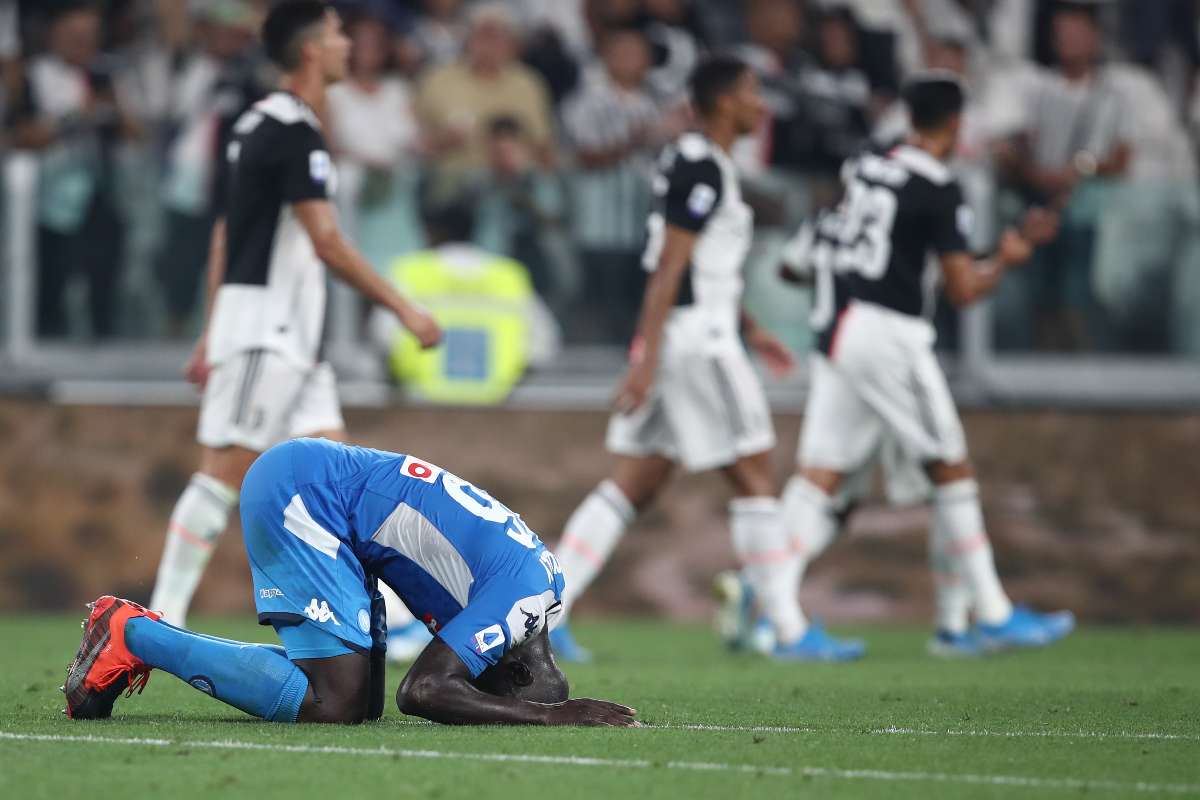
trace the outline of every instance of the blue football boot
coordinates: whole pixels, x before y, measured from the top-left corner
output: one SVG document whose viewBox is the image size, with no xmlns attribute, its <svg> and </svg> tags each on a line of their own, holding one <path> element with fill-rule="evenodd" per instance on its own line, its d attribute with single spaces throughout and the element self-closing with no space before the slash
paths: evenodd
<svg viewBox="0 0 1200 800">
<path fill-rule="evenodd" d="M 968 631 L 961 633 L 954 633 L 940 628 L 927 643 L 927 652 L 936 657 L 951 659 L 964 658 L 976 658 L 984 655 L 986 651 L 980 638 L 975 631 Z"/>
<path fill-rule="evenodd" d="M 975 629 L 986 651 L 1041 647 L 1049 644 L 1065 635 L 1074 626 L 1073 615 L 1066 619 L 1057 614 L 1049 615 L 1040 614 L 1023 606 L 1015 606 L 1008 620 L 1002 623 L 991 625 L 977 622 Z"/>
<path fill-rule="evenodd" d="M 568 624 L 565 621 L 549 633 L 549 640 L 554 653 L 559 660 L 570 663 L 590 663 L 593 659 L 592 653 L 583 647 L 575 640 Z"/>
<path fill-rule="evenodd" d="M 715 618 L 715 628 L 720 639 L 730 649 L 735 651 L 753 649 L 756 621 L 754 610 L 754 594 L 749 584 L 738 572 L 730 570 L 719 573 L 714 580 L 713 588 L 714 594 L 719 604 Z"/>
<path fill-rule="evenodd" d="M 803 637 L 789 645 L 776 645 L 771 654 L 772 659 L 782 661 L 841 662 L 855 660 L 864 657 L 866 650 L 865 644 L 859 640 L 838 640 L 829 635 L 819 623 L 813 621 Z"/>
<path fill-rule="evenodd" d="M 1073 612 L 1066 610 L 1045 613 L 1039 615 L 1049 637 L 1049 642 L 1055 642 L 1065 637 L 1075 629 L 1076 621 Z"/>
</svg>

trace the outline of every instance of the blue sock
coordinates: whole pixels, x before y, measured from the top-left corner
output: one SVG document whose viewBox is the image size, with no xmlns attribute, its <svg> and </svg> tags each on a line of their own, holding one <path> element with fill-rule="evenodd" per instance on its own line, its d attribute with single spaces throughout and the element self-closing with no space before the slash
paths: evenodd
<svg viewBox="0 0 1200 800">
<path fill-rule="evenodd" d="M 125 640 L 130 652 L 150 666 L 171 673 L 203 692 L 257 717 L 278 722 L 296 722 L 308 685 L 307 675 L 272 647 L 231 641 L 195 633 L 144 617 L 128 620 L 125 627 Z"/>
</svg>

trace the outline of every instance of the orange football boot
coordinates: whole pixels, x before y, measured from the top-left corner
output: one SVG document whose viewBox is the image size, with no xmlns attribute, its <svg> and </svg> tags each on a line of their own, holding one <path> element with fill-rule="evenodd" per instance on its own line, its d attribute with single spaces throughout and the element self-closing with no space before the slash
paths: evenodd
<svg viewBox="0 0 1200 800">
<path fill-rule="evenodd" d="M 65 693 L 67 705 L 63 712 L 71 719 L 104 719 L 110 717 L 114 702 L 123 690 L 129 696 L 136 690 L 140 693 L 146 685 L 151 668 L 131 653 L 125 645 L 124 627 L 131 618 L 142 617 L 159 620 L 162 615 L 129 601 L 106 595 L 87 605 L 91 614 L 82 624 L 84 635 L 78 651 L 69 668 L 65 684 L 59 689 Z"/>
</svg>

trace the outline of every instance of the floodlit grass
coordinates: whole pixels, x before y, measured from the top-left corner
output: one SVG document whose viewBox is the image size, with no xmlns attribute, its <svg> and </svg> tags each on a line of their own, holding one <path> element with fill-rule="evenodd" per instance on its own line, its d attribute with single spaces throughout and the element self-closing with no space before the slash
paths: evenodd
<svg viewBox="0 0 1200 800">
<path fill-rule="evenodd" d="M 977 662 L 942 662 L 925 656 L 923 629 L 858 628 L 871 647 L 867 661 L 846 665 L 785 665 L 723 652 L 706 629 L 632 622 L 582 623 L 575 632 L 598 656 L 596 665 L 567 668 L 573 695 L 608 698 L 636 706 L 647 730 L 452 728 L 412 722 L 391 705 L 383 721 L 358 727 L 292 726 L 259 722 L 157 672 L 144 694 L 120 699 L 109 722 L 71 722 L 61 715 L 60 685 L 79 641 L 77 617 L 0 617 L 0 798 L 100 798 L 317 797 L 334 800 L 372 796 L 394 798 L 606 798 L 867 797 L 892 798 L 1200 795 L 1200 634 L 1178 630 L 1086 629 L 1048 651 L 1013 654 Z M 198 630 L 251 640 L 273 641 L 273 632 L 243 620 L 199 618 Z M 403 672 L 396 668 L 388 681 L 393 692 Z"/>
</svg>

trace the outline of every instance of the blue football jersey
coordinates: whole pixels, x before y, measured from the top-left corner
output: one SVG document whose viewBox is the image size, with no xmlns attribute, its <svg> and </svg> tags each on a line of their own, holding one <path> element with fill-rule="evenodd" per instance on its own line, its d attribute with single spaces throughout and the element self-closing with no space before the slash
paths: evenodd
<svg viewBox="0 0 1200 800">
<path fill-rule="evenodd" d="M 257 460 L 243 484 L 243 518 L 261 619 L 298 614 L 351 643 L 363 644 L 365 609 L 369 607 L 365 592 L 380 578 L 397 593 L 415 615 L 460 656 L 474 676 L 496 662 L 504 653 L 545 629 L 560 611 L 563 577 L 555 557 L 518 515 L 475 485 L 417 457 L 305 438 L 280 444 Z"/>
</svg>

